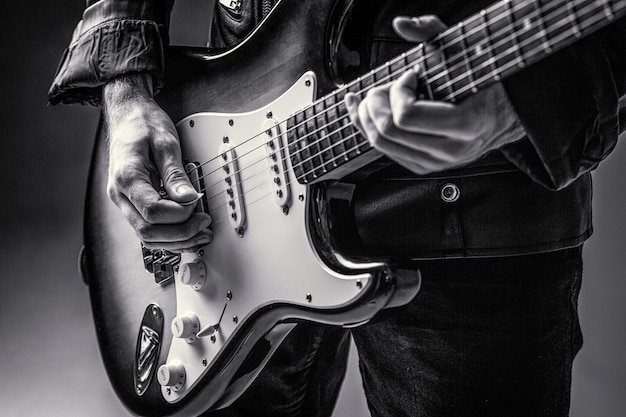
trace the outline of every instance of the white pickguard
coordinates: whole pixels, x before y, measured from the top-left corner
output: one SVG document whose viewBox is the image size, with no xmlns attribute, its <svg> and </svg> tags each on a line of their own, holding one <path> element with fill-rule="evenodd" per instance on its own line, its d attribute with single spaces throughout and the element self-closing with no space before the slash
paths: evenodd
<svg viewBox="0 0 626 417">
<path fill-rule="evenodd" d="M 288 215 L 275 197 L 277 185 L 272 182 L 265 146 L 268 137 L 264 132 L 270 119 L 278 121 L 281 132 L 285 132 L 288 116 L 312 103 L 316 90 L 314 73 L 306 73 L 282 96 L 265 107 L 252 112 L 239 114 L 197 113 L 186 118 L 177 124 L 184 156 L 191 162 L 208 163 L 202 166 L 214 234 L 214 242 L 204 247 L 203 254 L 183 254 L 182 264 L 200 258 L 207 266 L 206 284 L 198 291 L 180 282 L 180 275 L 176 276 L 177 316 L 183 316 L 191 312 L 197 315 L 201 328 L 216 324 L 223 315 L 213 342 L 212 337 L 201 337 L 190 343 L 183 339 L 174 338 L 168 356 L 168 363 L 182 362 L 186 375 L 184 385 L 178 390 L 162 388 L 165 400 L 176 403 L 198 382 L 233 331 L 261 306 L 283 302 L 322 309 L 344 305 L 358 297 L 360 292 L 369 285 L 370 276 L 366 274 L 354 275 L 348 279 L 332 271 L 321 263 L 309 243 L 305 220 L 307 193 L 308 187 L 295 182 L 286 147 L 284 152 L 290 197 L 287 201 Z M 226 187 L 220 152 L 225 136 L 236 155 L 245 220 L 243 224 L 243 238 L 235 229 L 224 196 Z M 286 146 L 287 141 L 283 134 L 282 145 Z"/>
</svg>

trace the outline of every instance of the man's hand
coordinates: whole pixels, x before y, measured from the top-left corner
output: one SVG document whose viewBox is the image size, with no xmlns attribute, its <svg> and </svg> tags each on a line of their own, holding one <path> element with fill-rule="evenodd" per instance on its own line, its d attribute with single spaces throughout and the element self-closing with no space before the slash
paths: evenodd
<svg viewBox="0 0 626 417">
<path fill-rule="evenodd" d="M 371 89 L 363 100 L 351 93 L 347 94 L 345 100 L 351 120 L 369 140 L 372 146 L 414 173 L 422 175 L 461 166 L 477 159 L 492 150 L 522 138 L 523 130 L 502 85 L 498 83 L 471 96 L 458 104 L 420 99 L 417 93 L 419 67 L 406 72 L 396 81 Z M 394 28 L 399 35 L 408 41 L 421 42 L 429 40 L 445 29 L 445 25 L 435 16 L 424 16 L 419 18 L 398 17 L 394 21 Z"/>
<path fill-rule="evenodd" d="M 192 186 L 183 167 L 178 135 L 170 118 L 152 98 L 151 81 L 146 75 L 134 74 L 111 81 L 104 87 L 103 102 L 106 126 L 109 138 L 109 176 L 107 189 L 109 197 L 120 209 L 146 247 L 154 249 L 161 248 L 176 252 L 194 250 L 212 240 L 212 232 L 208 229 L 211 219 L 207 214 L 194 213 L 195 202 L 200 196 Z M 159 192 L 161 181 L 168 197 L 166 199 Z"/>
</svg>

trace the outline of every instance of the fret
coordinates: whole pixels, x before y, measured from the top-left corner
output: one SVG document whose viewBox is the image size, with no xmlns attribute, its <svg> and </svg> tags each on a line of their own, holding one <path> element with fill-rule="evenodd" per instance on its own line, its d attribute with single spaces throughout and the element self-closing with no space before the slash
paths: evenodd
<svg viewBox="0 0 626 417">
<path fill-rule="evenodd" d="M 334 162 L 340 164 L 342 158 L 345 162 L 348 160 L 347 151 L 345 144 L 345 139 L 347 135 L 344 134 L 344 128 L 346 120 L 350 124 L 350 120 L 347 114 L 347 110 L 344 103 L 343 97 L 345 97 L 345 92 L 340 89 L 341 98 L 336 106 L 333 107 L 332 114 L 329 116 L 334 120 L 333 129 L 337 131 L 336 136 L 333 140 L 333 151 L 335 155 Z"/>
<path fill-rule="evenodd" d="M 492 73 L 490 47 L 488 43 L 490 41 L 486 37 L 486 32 L 483 27 L 484 22 L 481 16 L 473 16 L 464 22 L 464 28 L 467 47 L 467 53 L 470 67 L 472 68 L 473 77 L 476 87 L 480 88 L 481 80 L 486 80 L 490 78 Z"/>
<path fill-rule="evenodd" d="M 491 70 L 491 74 L 492 78 L 496 81 L 500 81 L 501 77 L 500 78 L 499 70 L 497 66 L 494 52 L 493 48 L 491 44 L 492 43 L 489 25 L 489 21 L 486 10 L 481 10 L 480 15 L 483 20 L 482 30 L 484 31 L 485 39 L 485 49 L 489 57 L 488 63 Z"/>
<path fill-rule="evenodd" d="M 602 6 L 604 10 L 605 14 L 606 17 L 609 21 L 614 19 L 614 15 L 612 9 L 611 10 L 610 0 L 601 0 Z"/>
<path fill-rule="evenodd" d="M 406 58 L 406 53 L 403 53 L 398 57 L 390 61 L 390 71 L 394 80 L 398 78 L 407 70 L 409 69 Z"/>
<path fill-rule="evenodd" d="M 445 43 L 443 35 L 435 38 L 426 46 L 425 61 L 429 61 L 428 64 L 430 68 L 436 70 L 436 76 L 432 79 L 436 97 L 438 96 L 450 102 L 454 102 L 456 98 L 452 84 L 452 76 L 449 69 L 445 49 Z M 435 49 L 428 48 L 428 46 L 431 46 Z"/>
<path fill-rule="evenodd" d="M 464 44 L 463 21 L 446 31 L 442 36 L 443 50 L 450 78 L 450 86 L 454 95 L 453 100 L 457 100 L 456 93 L 468 87 L 471 76 L 471 69 L 467 64 L 466 45 Z"/>
<path fill-rule="evenodd" d="M 327 165 L 333 161 L 333 155 L 331 149 L 330 133 L 332 132 L 327 116 L 328 103 L 333 101 L 332 94 L 324 99 L 318 101 L 315 105 L 315 123 L 317 127 L 316 140 L 319 150 L 319 155 L 322 162 L 322 168 L 324 173 L 328 172 Z"/>
<path fill-rule="evenodd" d="M 341 143 L 343 160 L 346 162 L 348 161 L 357 155 L 356 150 L 360 136 L 357 132 L 356 127 L 352 123 L 348 116 L 341 118 L 341 125 L 340 129 L 341 137 Z M 341 103 L 338 108 L 339 114 L 347 114 L 347 110 L 344 103 Z"/>
<path fill-rule="evenodd" d="M 317 178 L 320 168 L 323 172 L 327 172 L 324 166 L 324 160 L 322 160 L 318 128 L 316 121 L 316 110 L 314 106 L 305 108 L 305 113 L 306 119 L 305 123 L 307 132 L 307 143 L 311 153 L 311 160 L 314 170 L 313 174 L 314 178 Z"/>
<path fill-rule="evenodd" d="M 429 68 L 425 54 L 425 49 L 424 44 L 420 44 L 416 50 L 416 54 L 418 55 L 417 62 L 420 67 L 420 77 L 424 84 L 426 88 L 426 93 L 429 99 L 433 100 L 435 98 L 432 84 L 430 80 L 431 77 Z"/>
<path fill-rule="evenodd" d="M 378 68 L 372 71 L 371 72 L 373 80 L 372 86 L 376 86 L 384 83 L 388 81 L 389 74 L 389 70 L 388 63 L 385 63 L 385 64 Z"/>
<path fill-rule="evenodd" d="M 327 161 L 330 161 L 334 168 L 338 166 L 337 149 L 336 145 L 340 142 L 341 138 L 340 132 L 338 129 L 337 121 L 339 115 L 337 109 L 338 101 L 341 100 L 338 96 L 338 92 L 337 91 L 328 95 L 324 101 L 324 104 L 326 109 L 322 114 L 324 122 L 327 126 L 328 135 L 327 156 Z"/>
<path fill-rule="evenodd" d="M 540 0 L 501 0 L 446 31 L 429 43 L 421 44 L 316 102 L 311 106 L 289 118 L 287 122 L 288 146 L 295 177 L 300 183 L 307 184 L 371 149 L 369 142 L 357 130 L 350 120 L 343 99 L 345 92 L 353 92 L 362 98 L 370 88 L 387 83 L 391 78 L 395 79 L 408 68 L 419 66 L 419 96 L 437 100 L 458 100 L 541 59 L 548 53 L 553 52 L 606 25 L 612 20 L 623 17 L 626 13 L 626 0 Z"/>
<path fill-rule="evenodd" d="M 582 34 L 579 24 L 579 20 L 577 14 L 576 5 L 569 1 L 566 2 L 568 13 L 568 20 L 573 31 L 575 37 L 580 38 Z"/>
<path fill-rule="evenodd" d="M 516 23 L 513 29 L 515 31 L 521 53 L 525 58 L 527 66 L 530 62 L 530 58 L 534 56 L 538 50 L 543 50 L 542 40 L 537 35 L 538 31 L 535 17 L 537 12 L 533 2 L 521 1 L 517 1 L 513 9 L 513 19 Z"/>
<path fill-rule="evenodd" d="M 513 45 L 514 53 L 516 57 L 517 66 L 522 69 L 526 64 L 520 47 L 520 43 L 517 36 L 515 29 L 515 21 L 513 8 L 514 6 L 511 0 L 505 0 L 506 12 L 506 16 L 507 20 L 510 30 L 510 40 Z"/>
<path fill-rule="evenodd" d="M 287 124 L 288 147 L 292 162 L 292 164 L 296 178 L 303 178 L 306 170 L 304 166 L 305 161 L 300 148 L 299 133 L 298 119 L 301 112 L 299 112 L 289 118 Z"/>
<path fill-rule="evenodd" d="M 565 0 L 552 0 L 542 5 L 542 13 L 544 17 L 545 29 L 550 38 L 551 45 L 551 49 L 554 49 L 555 44 L 559 44 L 559 40 L 572 36 L 572 31 L 569 16 L 569 10 L 565 5 L 572 2 Z"/>
<path fill-rule="evenodd" d="M 469 79 L 469 86 L 472 93 L 477 93 L 478 89 L 474 78 L 473 71 L 470 61 L 467 41 L 465 27 L 464 22 L 460 22 L 458 26 L 459 27 L 461 44 L 463 58 L 467 76 Z"/>
<path fill-rule="evenodd" d="M 534 0 L 533 3 L 537 12 L 536 17 L 537 26 L 539 27 L 539 36 L 542 40 L 543 49 L 547 53 L 551 53 L 552 49 L 548 35 L 546 29 L 546 24 L 544 18 L 544 12 L 542 8 L 541 1 L 539 0 Z"/>
</svg>

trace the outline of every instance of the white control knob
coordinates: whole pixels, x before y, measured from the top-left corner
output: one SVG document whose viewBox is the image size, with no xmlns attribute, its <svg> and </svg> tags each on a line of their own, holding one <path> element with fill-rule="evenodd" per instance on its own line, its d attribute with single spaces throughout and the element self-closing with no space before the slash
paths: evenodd
<svg viewBox="0 0 626 417">
<path fill-rule="evenodd" d="M 204 262 L 198 258 L 193 261 L 188 263 L 184 263 L 180 268 L 180 280 L 182 284 L 191 286 L 193 289 L 197 290 L 201 289 L 204 284 L 206 280 L 206 266 Z"/>
<path fill-rule="evenodd" d="M 175 317 L 172 321 L 171 326 L 172 333 L 174 337 L 178 338 L 187 339 L 188 342 L 191 342 L 196 339 L 196 335 L 200 329 L 200 325 L 199 320 L 196 314 L 192 313 L 188 313 L 187 315 Z"/>
<path fill-rule="evenodd" d="M 178 391 L 183 385 L 185 381 L 185 370 L 183 364 L 178 361 L 170 363 L 160 366 L 157 372 L 157 378 L 160 385 L 164 387 L 168 387 L 174 390 L 174 391 Z"/>
</svg>

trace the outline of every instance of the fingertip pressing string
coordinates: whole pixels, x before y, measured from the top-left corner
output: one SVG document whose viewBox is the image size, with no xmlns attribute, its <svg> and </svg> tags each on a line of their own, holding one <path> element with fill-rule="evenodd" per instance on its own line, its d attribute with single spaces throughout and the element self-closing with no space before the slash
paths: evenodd
<svg viewBox="0 0 626 417">
<path fill-rule="evenodd" d="M 421 70 L 423 82 L 431 83 L 448 75 L 452 71 L 461 67 L 464 63 L 457 63 L 449 68 L 444 72 L 439 70 L 446 69 L 444 63 L 438 63 L 429 68 L 422 68 L 421 63 L 426 63 L 426 59 L 434 57 L 434 53 L 432 51 L 418 56 L 413 62 L 408 62 L 397 69 L 393 71 L 389 71 L 388 75 L 377 80 L 371 85 L 351 91 L 347 90 L 362 80 L 373 74 L 375 70 L 345 86 L 333 94 L 338 97 L 342 92 L 346 98 L 346 101 L 353 101 L 357 94 L 362 94 L 370 88 L 384 83 L 401 73 L 407 70 L 412 70 L 419 76 Z M 308 133 L 309 136 L 323 131 L 334 123 L 345 121 L 349 116 L 339 108 L 343 103 L 339 100 L 336 103 L 326 108 L 321 112 L 311 117 L 307 117 L 299 123 L 295 124 L 283 133 L 286 134 L 325 113 L 331 119 L 333 114 L 329 113 L 332 111 L 341 114 L 335 120 L 325 124 Z M 336 147 L 341 146 L 346 142 L 353 139 L 358 136 L 358 132 L 354 132 L 341 140 L 331 145 L 301 161 L 294 166 L 301 166 L 305 163 Z M 502 28 L 490 34 L 486 39 L 500 39 L 496 42 L 491 44 L 491 48 L 495 50 L 499 46 L 506 42 L 507 38 L 498 38 L 498 36 L 507 35 L 508 28 Z M 451 79 L 439 86 L 435 91 L 437 93 L 449 88 L 455 83 L 467 76 L 467 71 Z M 519 7 L 515 8 L 519 4 L 513 5 L 513 8 L 497 15 L 491 18 L 491 22 L 495 22 L 501 19 L 507 18 L 507 14 L 528 6 L 528 2 L 524 3 L 520 2 Z M 407 57 L 419 50 L 419 46 L 415 48 L 387 63 L 382 67 L 388 70 L 393 64 L 397 64 L 402 59 L 408 61 Z M 318 144 L 344 129 L 345 125 L 329 133 L 327 131 L 317 140 L 308 144 L 310 146 Z M 456 40 L 446 43 L 445 36 L 449 31 L 444 31 L 435 38 L 435 41 L 443 41 L 439 46 L 440 49 L 444 49 L 448 46 L 456 42 Z M 511 55 L 516 52 L 507 50 L 494 57 L 491 61 Z M 346 149 L 344 153 L 326 162 L 333 162 L 338 159 L 343 158 L 350 152 L 354 151 L 355 147 L 350 149 Z M 302 112 L 327 99 L 329 95 L 328 94 L 300 111 Z M 197 182 L 222 168 L 218 168 L 195 179 L 191 182 Z M 239 147 L 263 134 L 263 131 L 258 134 L 244 141 L 235 147 Z M 266 145 L 264 141 L 259 145 L 242 155 L 248 154 Z M 468 24 L 480 18 L 480 15 L 474 15 L 465 23 Z M 528 14 L 527 18 L 533 18 L 539 15 L 539 10 Z M 467 36 L 483 29 L 479 27 L 466 32 Z M 211 184 L 198 191 L 204 191 L 213 186 L 217 186 L 218 183 Z M 451 55 L 448 59 L 457 58 L 465 52 L 463 51 L 455 55 Z M 454 93 L 449 94 L 441 99 L 446 100 L 454 97 Z M 203 166 L 218 158 L 217 156 L 199 165 Z M 544 9 L 549 9 L 554 1 L 543 5 Z M 483 64 L 478 68 L 483 68 L 493 63 L 489 61 Z M 206 197 L 210 199 L 218 196 L 222 194 L 221 190 L 219 193 Z M 578 10 L 579 14 L 586 13 L 589 8 Z M 547 19 L 555 17 L 554 13 L 545 15 Z M 316 168 L 303 173 L 307 175 L 314 172 Z M 460 94 L 467 91 L 459 89 L 456 94 Z M 474 90 L 470 86 L 466 86 L 464 90 Z M 528 45 L 532 40 L 521 44 L 520 46 Z M 560 27 L 555 27 L 551 32 L 555 32 Z M 239 172 L 241 172 L 249 167 L 240 168 Z M 497 3 L 490 7 L 502 6 Z M 282 150 L 286 149 L 288 145 L 283 145 Z M 413 20 L 419 23 L 419 17 Z M 217 207 L 218 208 L 227 205 L 225 203 Z M 436 70 L 437 74 L 430 76 Z M 288 120 L 284 120 L 278 123 L 284 123 Z M 538 47 L 529 52 L 534 52 Z M 253 174 L 249 179 L 258 174 Z M 260 158 L 259 162 L 265 160 Z M 266 196 L 271 195 L 271 193 L 267 193 Z M 263 196 L 256 200 L 260 200 Z M 188 204 L 198 201 L 196 200 Z"/>
</svg>

